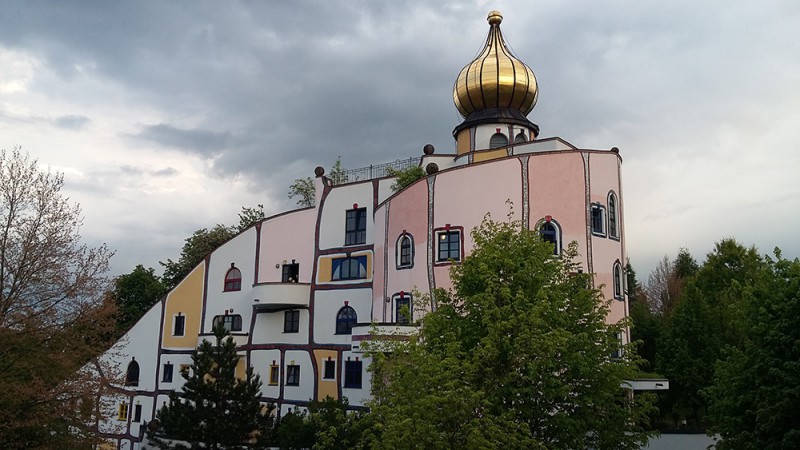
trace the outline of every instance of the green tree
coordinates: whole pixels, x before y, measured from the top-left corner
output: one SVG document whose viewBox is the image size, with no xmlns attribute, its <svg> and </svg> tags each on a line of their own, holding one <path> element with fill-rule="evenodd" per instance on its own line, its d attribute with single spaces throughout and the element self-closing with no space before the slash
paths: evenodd
<svg viewBox="0 0 800 450">
<path fill-rule="evenodd" d="M 92 419 L 92 401 L 104 380 L 96 372 L 79 370 L 106 349 L 113 337 L 114 319 L 113 303 L 106 301 L 108 261 L 112 254 L 105 246 L 92 248 L 82 244 L 79 232 L 82 221 L 80 208 L 62 195 L 63 174 L 41 170 L 37 161 L 15 148 L 12 152 L 0 151 L 0 449 L 76 448 L 92 444 L 96 438 L 90 426 Z"/>
<path fill-rule="evenodd" d="M 629 260 L 626 265 L 627 288 L 631 322 L 631 340 L 637 342 L 636 352 L 647 362 L 644 368 L 649 371 L 655 370 L 656 364 L 656 345 L 662 330 L 664 317 L 652 311 L 646 299 L 644 291 L 637 279 L 635 271 Z"/>
<path fill-rule="evenodd" d="M 390 167 L 386 171 L 387 176 L 396 177 L 396 179 L 391 187 L 394 192 L 398 192 L 418 180 L 425 177 L 426 173 L 424 169 L 416 164 L 400 170 L 395 170 Z"/>
<path fill-rule="evenodd" d="M 721 439 L 717 446 L 719 450 L 737 449 L 779 449 L 800 448 L 800 420 L 797 414 L 797 406 L 800 402 L 800 385 L 798 379 L 800 372 L 800 328 L 797 321 L 800 316 L 800 261 L 783 259 L 776 248 L 774 260 L 767 258 L 762 274 L 754 280 L 753 288 L 747 292 L 741 306 L 742 338 L 738 346 L 729 345 L 721 362 L 717 365 L 713 385 L 705 392 L 710 402 L 709 412 L 710 432 L 719 434 Z"/>
<path fill-rule="evenodd" d="M 329 175 L 328 176 L 332 181 L 334 185 L 341 184 L 345 183 L 349 181 L 347 174 L 341 163 L 341 156 L 337 156 L 337 159 L 332 167 Z"/>
<path fill-rule="evenodd" d="M 261 377 L 254 375 L 252 368 L 247 368 L 243 380 L 236 377 L 236 368 L 239 362 L 235 341 L 222 326 L 214 328 L 216 345 L 204 339 L 193 354 L 189 371 L 181 373 L 185 381 L 181 392 L 173 391 L 170 395 L 170 403 L 158 411 L 158 419 L 164 433 L 164 437 L 154 437 L 154 441 L 161 449 L 174 448 L 192 449 L 263 448 L 268 444 L 272 426 L 271 408 L 260 402 Z"/>
<path fill-rule="evenodd" d="M 162 281 L 168 289 L 172 289 L 186 276 L 190 273 L 193 268 L 205 258 L 205 256 L 217 248 L 236 234 L 236 229 L 218 224 L 209 230 L 205 228 L 195 231 L 190 237 L 186 239 L 179 258 L 177 262 L 170 259 L 166 262 L 160 261 L 160 264 L 165 268 L 162 277 Z"/>
<path fill-rule="evenodd" d="M 315 187 L 314 180 L 310 177 L 295 179 L 293 184 L 290 185 L 288 197 L 291 199 L 298 196 L 297 205 L 301 207 L 312 207 L 315 203 Z"/>
<path fill-rule="evenodd" d="M 387 355 L 379 348 L 371 352 L 373 376 L 372 427 L 376 448 L 638 448 L 649 439 L 641 424 L 650 410 L 648 395 L 633 396 L 622 388 L 623 381 L 636 376 L 638 359 L 633 352 L 623 351 L 620 358 L 611 357 L 620 349 L 618 337 L 627 323 L 607 324 L 608 303 L 603 300 L 599 290 L 590 288 L 591 277 L 578 271 L 576 242 L 571 243 L 561 259 L 553 259 L 551 246 L 542 241 L 535 231 L 521 230 L 518 223 L 500 223 L 487 219 L 471 233 L 476 246 L 470 256 L 451 269 L 453 293 L 440 290 L 434 292 L 436 308 L 422 321 L 419 333 Z"/>
<path fill-rule="evenodd" d="M 120 331 L 125 331 L 143 316 L 166 292 L 166 288 L 152 268 L 145 269 L 142 265 L 137 265 L 132 272 L 116 277 L 114 281 L 113 297 L 116 303 L 118 311 L 117 325 Z"/>
<path fill-rule="evenodd" d="M 237 227 L 237 231 L 241 232 L 256 223 L 264 219 L 265 215 L 263 204 L 259 204 L 255 207 L 245 207 L 243 206 L 241 211 L 238 215 L 239 223 Z"/>
</svg>

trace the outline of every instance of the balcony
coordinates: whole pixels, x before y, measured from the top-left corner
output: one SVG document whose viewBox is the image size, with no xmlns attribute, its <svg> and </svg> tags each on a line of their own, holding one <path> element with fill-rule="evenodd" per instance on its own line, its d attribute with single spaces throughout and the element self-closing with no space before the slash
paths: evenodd
<svg viewBox="0 0 800 450">
<path fill-rule="evenodd" d="M 392 351 L 393 343 L 400 341 L 407 340 L 413 335 L 417 333 L 417 327 L 413 325 L 388 323 L 390 324 L 358 324 L 352 328 L 351 345 L 352 351 L 358 353 L 362 353 L 367 350 L 361 348 L 363 344 L 368 343 L 371 345 L 370 350 L 384 351 Z"/>
<path fill-rule="evenodd" d="M 255 312 L 271 312 L 288 309 L 299 308 L 306 308 L 309 306 L 310 290 L 310 283 L 258 283 L 253 286 L 253 308 Z"/>
</svg>

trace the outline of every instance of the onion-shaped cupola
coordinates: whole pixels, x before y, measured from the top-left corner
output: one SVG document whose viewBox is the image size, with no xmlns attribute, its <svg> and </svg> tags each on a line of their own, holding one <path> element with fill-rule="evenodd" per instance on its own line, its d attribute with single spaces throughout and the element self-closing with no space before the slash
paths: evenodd
<svg viewBox="0 0 800 450">
<path fill-rule="evenodd" d="M 463 68 L 456 79 L 453 90 L 454 103 L 459 112 L 465 120 L 452 133 L 457 140 L 460 131 L 483 124 L 497 124 L 516 125 L 528 130 L 532 140 L 538 133 L 538 126 L 529 121 L 525 116 L 533 110 L 538 98 L 538 85 L 532 69 L 515 57 L 506 44 L 500 28 L 503 17 L 499 11 L 491 11 L 487 18 L 490 28 L 484 48 L 475 59 Z M 473 143 L 472 150 L 476 149 Z"/>
</svg>

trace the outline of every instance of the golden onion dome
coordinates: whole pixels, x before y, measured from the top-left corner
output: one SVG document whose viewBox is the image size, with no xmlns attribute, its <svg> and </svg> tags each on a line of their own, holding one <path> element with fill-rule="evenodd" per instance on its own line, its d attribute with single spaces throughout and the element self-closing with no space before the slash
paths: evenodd
<svg viewBox="0 0 800 450">
<path fill-rule="evenodd" d="M 472 112 L 493 108 L 506 108 L 520 111 L 524 115 L 530 113 L 538 100 L 538 85 L 533 71 L 513 55 L 506 45 L 499 26 L 503 18 L 499 11 L 491 11 L 487 18 L 490 25 L 490 29 L 485 46 L 475 60 L 465 66 L 458 75 L 453 91 L 454 102 L 461 115 L 465 118 Z"/>
</svg>

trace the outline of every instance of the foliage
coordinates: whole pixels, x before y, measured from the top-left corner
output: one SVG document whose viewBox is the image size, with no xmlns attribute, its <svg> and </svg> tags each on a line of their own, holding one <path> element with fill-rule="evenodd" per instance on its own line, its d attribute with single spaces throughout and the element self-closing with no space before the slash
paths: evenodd
<svg viewBox="0 0 800 450">
<path fill-rule="evenodd" d="M 181 393 L 174 391 L 170 394 L 170 404 L 163 407 L 157 414 L 165 436 L 152 439 L 162 448 L 206 448 L 211 449 L 234 448 L 263 448 L 270 436 L 272 424 L 271 409 L 260 402 L 261 381 L 259 375 L 253 375 L 253 368 L 247 368 L 244 379 L 237 378 L 236 370 L 239 360 L 234 339 L 230 337 L 224 327 L 220 326 L 214 329 L 216 345 L 204 339 L 193 354 L 190 370 L 181 374 L 185 380 Z"/>
<path fill-rule="evenodd" d="M 236 230 L 240 232 L 259 222 L 265 218 L 264 205 L 259 203 L 256 207 L 242 207 L 242 211 L 238 214 L 239 222 Z"/>
<path fill-rule="evenodd" d="M 342 165 L 341 160 L 341 156 L 337 156 L 337 159 L 332 167 L 329 175 L 328 176 L 333 182 L 335 184 L 342 184 L 348 182 L 348 177 L 346 172 Z"/>
<path fill-rule="evenodd" d="M 314 180 L 310 177 L 295 179 L 293 184 L 289 188 L 289 192 L 288 196 L 290 199 L 298 196 L 297 205 L 301 207 L 312 207 L 315 203 L 315 187 Z"/>
<path fill-rule="evenodd" d="M 88 425 L 95 417 L 91 407 L 79 409 L 78 404 L 90 405 L 103 380 L 96 371 L 80 371 L 82 367 L 103 351 L 113 337 L 114 307 L 104 296 L 108 282 L 105 276 L 111 252 L 104 246 L 92 248 L 80 243 L 79 229 L 82 223 L 80 209 L 61 194 L 63 174 L 40 170 L 37 162 L 16 148 L 12 152 L 0 151 L 0 311 L 0 449 L 32 448 L 73 448 L 93 442 L 94 438 Z"/>
<path fill-rule="evenodd" d="M 130 328 L 140 318 L 166 293 L 166 289 L 160 278 L 155 274 L 153 268 L 145 268 L 141 265 L 137 265 L 132 272 L 118 276 L 114 280 L 113 297 L 116 303 L 118 311 L 117 323 L 119 331 L 124 331 Z"/>
<path fill-rule="evenodd" d="M 404 169 L 396 170 L 390 167 L 386 170 L 387 176 L 396 177 L 396 179 L 391 187 L 394 192 L 398 192 L 420 179 L 424 178 L 426 174 L 425 170 L 421 167 L 416 165 L 412 165 Z"/>
<path fill-rule="evenodd" d="M 686 248 L 681 248 L 675 260 L 671 262 L 668 256 L 664 256 L 650 275 L 647 284 L 644 289 L 645 298 L 650 308 L 654 313 L 665 316 L 669 316 L 676 303 L 680 298 L 687 280 L 698 271 L 698 265 Z"/>
<path fill-rule="evenodd" d="M 800 329 L 796 320 L 800 315 L 800 261 L 783 259 L 776 249 L 776 260 L 766 259 L 764 269 L 756 278 L 741 307 L 742 313 L 739 317 L 743 336 L 738 346 L 729 345 L 721 362 L 717 365 L 713 384 L 706 392 L 710 405 L 709 411 L 710 431 L 720 435 L 721 439 L 717 446 L 719 450 L 736 449 L 777 449 L 800 448 L 800 422 L 797 415 L 797 406 L 800 402 L 800 386 L 797 381 L 800 370 Z M 740 254 L 745 261 L 750 260 L 746 252 Z"/>
<path fill-rule="evenodd" d="M 162 277 L 162 281 L 168 289 L 172 289 L 186 276 L 190 273 L 193 268 L 205 258 L 205 256 L 217 248 L 236 234 L 236 229 L 218 224 L 209 230 L 205 228 L 195 231 L 190 237 L 186 239 L 179 258 L 177 262 L 168 259 L 166 263 L 162 261 L 159 263 L 165 268 Z"/>
<path fill-rule="evenodd" d="M 436 308 L 425 317 L 417 336 L 397 347 L 393 353 L 373 351 L 372 435 L 377 448 L 491 448 L 639 448 L 649 437 L 640 424 L 649 411 L 648 395 L 627 396 L 620 385 L 638 372 L 636 355 L 626 350 L 618 360 L 610 356 L 619 349 L 618 335 L 626 324 L 605 324 L 608 307 L 598 290 L 590 288 L 591 276 L 578 272 L 577 244 L 572 242 L 560 260 L 552 257 L 552 248 L 533 231 L 521 229 L 518 223 L 500 223 L 487 219 L 471 233 L 476 246 L 470 256 L 452 268 L 453 292 L 435 291 Z"/>
<path fill-rule="evenodd" d="M 663 325 L 663 318 L 653 312 L 647 303 L 643 288 L 637 280 L 636 273 L 629 260 L 626 265 L 627 288 L 631 322 L 631 340 L 638 343 L 636 350 L 639 356 L 645 360 L 646 364 L 644 368 L 648 370 L 654 370 L 656 366 L 656 343 L 660 336 Z"/>
</svg>

